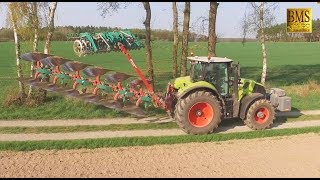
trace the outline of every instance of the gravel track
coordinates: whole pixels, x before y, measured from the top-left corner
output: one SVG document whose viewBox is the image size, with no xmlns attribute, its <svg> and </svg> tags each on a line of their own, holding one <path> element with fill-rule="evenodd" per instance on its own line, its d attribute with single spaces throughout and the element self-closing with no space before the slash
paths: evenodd
<svg viewBox="0 0 320 180">
<path fill-rule="evenodd" d="M 54 120 L 6 120 L 0 120 L 0 127 L 17 127 L 15 126 L 24 127 L 32 127 L 55 126 L 68 126 L 91 125 L 101 125 L 120 124 L 124 124 L 147 123 L 155 123 L 170 122 L 174 121 L 174 120 L 165 116 L 166 117 L 159 117 L 137 118 L 119 118 L 97 119 L 78 119 L 58 120 L 54 119 Z M 275 115 L 280 116 L 294 117 L 304 115 L 320 115 L 320 110 L 309 110 L 307 111 L 303 111 L 279 112 Z"/>
<path fill-rule="evenodd" d="M 4 151 L 0 152 L 0 177 L 112 177 L 222 177 L 320 177 L 320 158 L 318 158 L 320 143 L 319 134 L 306 134 L 290 136 L 244 140 L 235 140 L 220 142 L 193 143 L 166 145 L 159 145 L 140 147 L 103 148 L 95 149 L 61 150 L 57 151 L 53 150 L 41 150 L 26 152 L 18 152 Z"/>
<path fill-rule="evenodd" d="M 40 140 L 49 140 L 82 139 L 101 138 L 124 137 L 147 136 L 163 136 L 182 135 L 186 134 L 180 129 L 147 129 L 145 130 L 139 130 L 117 131 L 104 131 L 82 132 L 58 133 L 51 133 L 29 134 L 1 134 L 0 141 L 19 141 Z M 277 129 L 296 128 L 316 126 L 320 126 L 320 120 L 310 120 L 306 121 L 299 121 L 287 123 L 274 123 L 272 129 Z M 253 131 L 241 122 L 238 122 L 231 125 L 219 126 L 216 133 L 223 133 L 242 132 Z"/>
</svg>

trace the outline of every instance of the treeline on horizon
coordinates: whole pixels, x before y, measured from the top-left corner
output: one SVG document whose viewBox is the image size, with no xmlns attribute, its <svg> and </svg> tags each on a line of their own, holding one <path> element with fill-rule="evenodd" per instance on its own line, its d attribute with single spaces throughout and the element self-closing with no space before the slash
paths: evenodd
<svg viewBox="0 0 320 180">
<path fill-rule="evenodd" d="M 289 42 L 297 41 L 308 42 L 319 42 L 320 40 L 320 20 L 319 18 L 317 19 L 312 21 L 312 33 L 287 33 L 286 30 L 286 23 L 277 24 L 268 28 L 267 27 L 264 31 L 265 33 L 265 37 L 267 41 L 271 41 L 276 42 L 280 41 Z M 260 37 L 258 33 L 256 37 Z"/>
<path fill-rule="evenodd" d="M 277 24 L 265 29 L 265 36 L 267 41 L 280 42 L 291 42 L 295 41 L 308 42 L 313 42 L 320 41 L 320 19 L 316 19 L 318 20 L 314 20 L 312 25 L 313 29 L 312 33 L 286 33 L 286 23 Z M 56 26 L 53 36 L 53 41 L 68 41 L 67 34 L 74 34 L 84 32 L 96 33 L 97 32 L 107 32 L 111 31 L 124 30 L 120 28 L 87 26 L 72 26 Z M 173 41 L 173 32 L 169 30 L 153 29 L 151 35 L 152 40 L 158 40 Z M 13 30 L 8 28 L 0 28 L 0 42 L 10 41 L 14 41 Z M 190 31 L 189 38 L 189 42 L 204 41 L 206 42 L 208 38 L 207 36 L 191 32 Z M 145 39 L 145 29 L 133 28 L 135 29 L 128 29 L 132 33 L 136 35 L 141 40 Z M 22 29 L 19 31 L 24 31 L 22 39 L 24 41 L 30 41 L 33 37 L 33 33 L 25 33 L 33 31 L 26 29 Z M 218 42 L 225 41 L 232 41 L 241 42 L 243 38 L 224 38 L 218 37 Z M 46 28 L 41 28 L 39 34 L 39 40 L 42 41 L 46 38 Z M 259 41 L 256 39 L 246 39 L 246 41 Z M 179 35 L 183 35 L 181 31 Z"/>
</svg>

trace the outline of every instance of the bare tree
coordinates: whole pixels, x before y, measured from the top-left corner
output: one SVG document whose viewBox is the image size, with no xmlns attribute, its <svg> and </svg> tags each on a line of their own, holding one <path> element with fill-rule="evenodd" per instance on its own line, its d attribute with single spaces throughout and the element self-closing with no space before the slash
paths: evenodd
<svg viewBox="0 0 320 180">
<path fill-rule="evenodd" d="M 176 78 L 178 74 L 177 56 L 178 52 L 179 39 L 178 22 L 178 15 L 176 2 L 172 2 L 173 16 L 173 78 Z"/>
<path fill-rule="evenodd" d="M 129 2 L 99 2 L 98 5 L 98 10 L 101 10 L 101 16 L 105 17 L 104 18 L 109 14 L 109 15 L 113 13 L 118 11 L 118 9 L 125 8 L 131 3 Z"/>
<path fill-rule="evenodd" d="M 31 20 L 32 27 L 34 30 L 33 50 L 35 52 L 39 51 L 38 50 L 38 43 L 39 31 L 38 33 L 39 25 L 38 8 L 38 2 L 30 2 L 32 3 L 31 14 L 29 17 Z M 30 77 L 33 77 L 35 73 L 35 67 L 34 69 L 35 63 L 36 62 L 32 62 L 30 67 L 31 69 Z M 28 97 L 30 97 L 32 93 L 33 89 L 33 87 L 31 86 L 29 86 Z"/>
<path fill-rule="evenodd" d="M 145 50 L 146 48 L 146 60 L 148 76 L 152 83 L 152 87 L 154 84 L 154 75 L 153 68 L 152 57 L 151 40 L 151 30 L 150 26 L 151 16 L 151 12 L 150 3 L 148 2 L 142 2 L 144 6 L 146 13 L 146 18 L 144 22 L 146 33 L 145 46 L 146 44 Z"/>
<path fill-rule="evenodd" d="M 216 47 L 217 38 L 216 33 L 216 20 L 217 10 L 219 3 L 215 2 L 210 2 L 209 18 L 209 22 L 208 31 L 209 31 L 208 36 L 208 55 L 211 56 L 216 56 L 216 51 L 215 53 Z"/>
<path fill-rule="evenodd" d="M 267 50 L 265 42 L 265 28 L 270 27 L 274 21 L 275 20 L 274 11 L 278 6 L 278 3 L 268 3 L 264 2 L 258 3 L 254 2 L 250 2 L 251 10 L 251 11 L 247 16 L 246 13 L 242 22 L 243 36 L 244 37 L 243 44 L 245 41 L 245 37 L 246 39 L 247 32 L 254 32 L 258 33 L 258 34 L 262 49 L 263 65 L 261 79 L 261 84 L 265 84 L 266 79 L 267 75 Z"/>
<path fill-rule="evenodd" d="M 38 6 L 37 2 L 32 2 L 32 25 L 34 29 L 34 34 L 33 47 L 33 51 L 38 51 L 38 40 L 39 32 L 38 34 L 39 25 L 38 10 Z"/>
<path fill-rule="evenodd" d="M 52 5 L 52 7 L 49 6 L 48 19 L 49 17 L 48 22 L 49 22 L 48 26 L 49 28 L 48 33 L 46 39 L 44 50 L 45 55 L 46 54 L 49 54 L 51 49 L 51 40 L 53 35 L 54 29 L 54 19 L 55 11 L 57 6 L 57 2 L 53 2 Z"/>
<path fill-rule="evenodd" d="M 13 28 L 14 34 L 15 49 L 16 57 L 16 62 L 17 72 L 18 78 L 23 77 L 21 65 L 20 60 L 20 42 L 18 32 L 18 20 L 17 9 L 19 5 L 19 3 L 17 2 L 10 2 L 8 5 L 9 16 L 10 22 Z M 21 93 L 22 97 L 25 97 L 25 89 L 24 84 L 19 81 L 19 92 Z"/>
<path fill-rule="evenodd" d="M 187 65 L 188 47 L 189 30 L 190 14 L 190 2 L 185 2 L 184 16 L 183 25 L 182 43 L 182 48 L 181 65 L 181 76 L 186 76 L 187 74 Z"/>
</svg>

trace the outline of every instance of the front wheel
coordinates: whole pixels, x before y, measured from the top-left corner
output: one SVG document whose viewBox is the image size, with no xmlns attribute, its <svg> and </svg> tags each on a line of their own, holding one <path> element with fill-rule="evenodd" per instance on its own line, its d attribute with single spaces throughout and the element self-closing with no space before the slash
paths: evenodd
<svg viewBox="0 0 320 180">
<path fill-rule="evenodd" d="M 274 108 L 268 100 L 264 99 L 260 99 L 256 101 L 249 107 L 249 108 L 247 112 L 246 118 L 244 121 L 245 124 L 252 129 L 256 130 L 260 130 L 268 128 L 272 125 L 275 118 L 275 112 Z"/>
<path fill-rule="evenodd" d="M 177 123 L 182 130 L 189 134 L 208 134 L 213 132 L 218 126 L 221 121 L 221 107 L 219 102 L 216 98 L 211 92 L 205 91 L 197 91 L 190 94 L 185 98 L 178 100 L 175 111 L 174 116 Z"/>
</svg>

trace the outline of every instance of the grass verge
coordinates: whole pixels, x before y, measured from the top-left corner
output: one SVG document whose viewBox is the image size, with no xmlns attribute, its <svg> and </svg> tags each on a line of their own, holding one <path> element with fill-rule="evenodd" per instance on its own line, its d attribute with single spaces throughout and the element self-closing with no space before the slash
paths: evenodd
<svg viewBox="0 0 320 180">
<path fill-rule="evenodd" d="M 126 124 L 121 124 L 99 125 L 90 125 L 68 126 L 58 126 L 36 127 L 0 127 L 0 134 L 12 134 L 25 133 L 29 134 L 46 133 L 57 133 L 78 132 L 101 131 L 117 131 L 132 130 L 155 129 L 170 129 L 179 128 L 175 122 L 164 122 L 160 123 L 148 123 Z M 299 121 L 306 121 L 311 120 L 320 119 L 320 115 L 312 115 L 308 116 L 306 115 L 296 117 L 277 117 L 275 121 L 277 123 L 281 123 Z M 231 120 L 226 120 L 221 123 L 223 126 L 242 123 L 240 119 L 229 119 Z"/>
<path fill-rule="evenodd" d="M 100 131 L 114 131 L 133 130 L 154 129 L 169 129 L 178 128 L 177 124 L 174 122 L 166 122 L 164 123 L 152 123 L 130 124 L 122 124 L 100 125 L 93 125 L 71 126 L 62 126 L 40 127 L 0 127 L 0 134 L 10 134 L 25 133 L 29 134 L 46 133 L 57 133 L 78 132 Z"/>
<path fill-rule="evenodd" d="M 90 149 L 106 147 L 115 147 L 138 146 L 147 146 L 161 144 L 176 144 L 180 143 L 203 142 L 215 142 L 231 140 L 238 139 L 249 139 L 269 137 L 282 136 L 286 136 L 309 133 L 320 133 L 320 127 L 308 127 L 304 128 L 298 128 L 271 130 L 244 132 L 224 134 L 197 135 L 184 135 L 174 136 L 152 137 L 131 137 L 109 138 L 97 139 L 75 140 L 43 141 L 34 141 L 20 142 L 16 141 L 10 142 L 0 142 L 0 150 L 5 151 L 5 150 L 18 151 L 28 151 L 44 149 L 46 150 L 55 149 L 59 150 L 64 149 L 78 149 L 83 148 Z"/>
<path fill-rule="evenodd" d="M 179 128 L 176 122 L 163 122 L 159 123 L 148 123 L 126 124 L 121 124 L 99 125 L 90 125 L 68 126 L 57 126 L 35 127 L 0 127 L 0 134 L 17 134 L 21 133 L 26 134 L 53 133 L 62 133 L 79 132 L 102 131 L 116 131 L 133 130 L 156 129 L 170 129 Z M 320 115 L 308 116 L 303 116 L 293 118 L 281 117 L 277 117 L 275 121 L 277 123 L 281 123 L 299 121 L 304 121 L 311 120 L 320 119 Z M 234 125 L 238 125 L 242 123 L 240 119 L 232 119 L 228 120 L 224 120 L 220 125 L 223 126 Z"/>
</svg>

